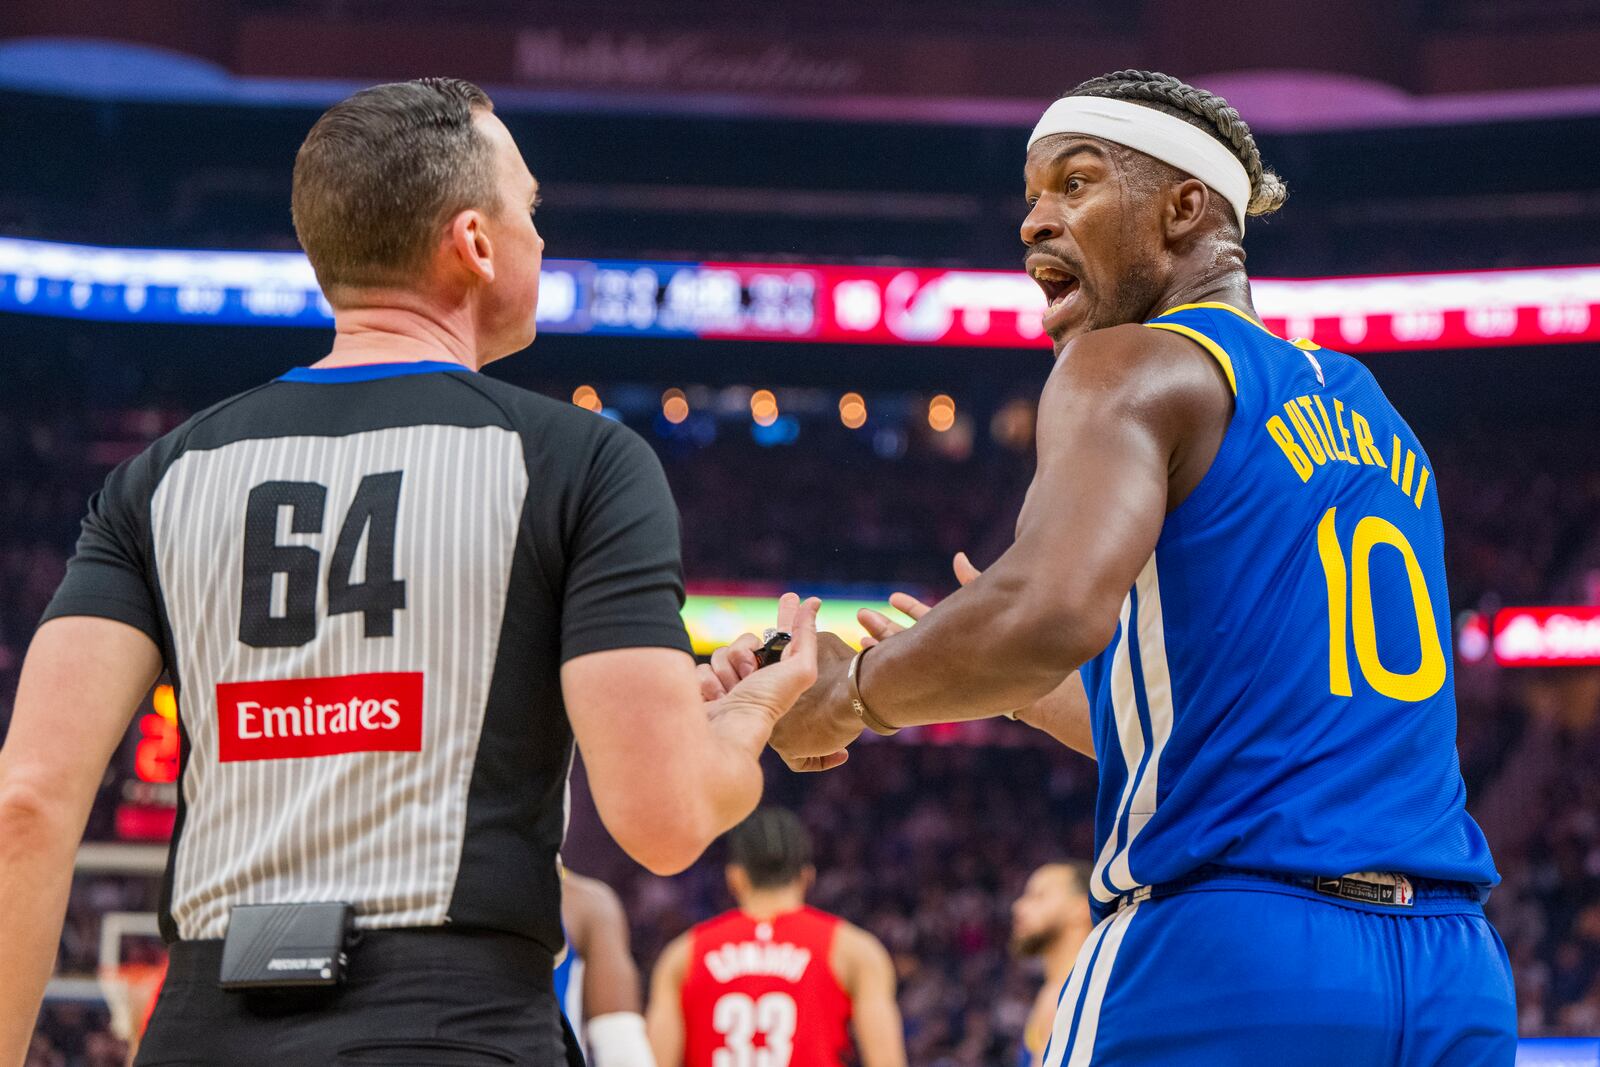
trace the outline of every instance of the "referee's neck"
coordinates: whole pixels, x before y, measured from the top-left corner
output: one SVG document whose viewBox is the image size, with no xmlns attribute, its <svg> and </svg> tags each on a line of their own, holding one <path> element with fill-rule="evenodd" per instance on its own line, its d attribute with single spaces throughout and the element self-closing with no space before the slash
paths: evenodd
<svg viewBox="0 0 1600 1067">
<path fill-rule="evenodd" d="M 481 354 L 467 310 L 441 311 L 421 306 L 420 298 L 411 296 L 400 300 L 335 309 L 335 338 L 329 353 L 314 366 L 331 367 L 381 363 L 399 363 L 433 361 L 458 363 L 475 371 L 490 360 Z"/>
</svg>

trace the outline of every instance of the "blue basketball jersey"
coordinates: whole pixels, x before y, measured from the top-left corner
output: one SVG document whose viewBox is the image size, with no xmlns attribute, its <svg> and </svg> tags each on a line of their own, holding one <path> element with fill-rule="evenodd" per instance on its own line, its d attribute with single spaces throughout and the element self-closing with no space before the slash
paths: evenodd
<svg viewBox="0 0 1600 1067">
<path fill-rule="evenodd" d="M 558 1004 L 575 1032 L 581 1033 L 584 1022 L 582 1002 L 582 989 L 584 964 L 581 954 L 566 936 L 563 928 L 564 943 L 560 955 L 556 958 L 554 970 L 554 990 Z"/>
<path fill-rule="evenodd" d="M 1092 896 L 1102 916 L 1121 894 L 1176 880 L 1206 864 L 1307 876 L 1382 871 L 1474 884 L 1485 893 L 1499 880 L 1483 835 L 1464 809 L 1465 791 L 1458 764 L 1450 625 L 1438 494 L 1426 452 L 1365 368 L 1348 355 L 1277 337 L 1236 309 L 1214 303 L 1173 308 L 1145 325 L 1187 337 L 1216 358 L 1236 396 L 1234 413 L 1212 466 L 1192 494 L 1167 517 L 1155 551 L 1124 600 L 1115 638 L 1083 670 L 1100 770 Z"/>
</svg>

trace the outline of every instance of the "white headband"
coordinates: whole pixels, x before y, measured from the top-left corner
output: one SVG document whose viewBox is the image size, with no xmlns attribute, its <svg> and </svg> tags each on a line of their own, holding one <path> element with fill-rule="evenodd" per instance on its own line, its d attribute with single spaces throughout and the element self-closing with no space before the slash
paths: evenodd
<svg viewBox="0 0 1600 1067">
<path fill-rule="evenodd" d="M 1056 134 L 1071 133 L 1105 140 L 1145 153 L 1200 180 L 1225 199 L 1233 207 L 1242 235 L 1251 194 L 1251 183 L 1243 165 L 1231 151 L 1207 133 L 1182 120 L 1156 109 L 1118 99 L 1078 96 L 1058 99 L 1046 110 L 1029 137 L 1029 149 L 1042 138 Z"/>
</svg>

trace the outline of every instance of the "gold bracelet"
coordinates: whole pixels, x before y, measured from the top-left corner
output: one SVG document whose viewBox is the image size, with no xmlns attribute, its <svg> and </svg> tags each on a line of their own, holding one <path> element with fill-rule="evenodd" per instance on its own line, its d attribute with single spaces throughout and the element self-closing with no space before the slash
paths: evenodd
<svg viewBox="0 0 1600 1067">
<path fill-rule="evenodd" d="M 859 668 L 866 653 L 873 645 L 856 653 L 849 667 L 847 677 L 852 708 L 865 727 L 882 736 L 889 736 L 898 732 L 899 728 L 890 726 L 870 711 L 861 694 L 859 682 Z"/>
</svg>

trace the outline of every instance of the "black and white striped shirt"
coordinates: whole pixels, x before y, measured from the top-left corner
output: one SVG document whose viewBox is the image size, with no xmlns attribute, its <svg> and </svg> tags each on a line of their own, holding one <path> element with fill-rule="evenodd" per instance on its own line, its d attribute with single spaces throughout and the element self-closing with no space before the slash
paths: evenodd
<svg viewBox="0 0 1600 1067">
<path fill-rule="evenodd" d="M 91 614 L 135 625 L 159 644 L 179 695 L 181 739 L 180 807 L 164 893 L 162 925 L 169 940 L 222 937 L 232 904 L 330 900 L 353 901 L 363 928 L 451 925 L 515 931 L 560 950 L 558 866 L 572 745 L 558 674 L 566 658 L 607 649 L 650 645 L 690 649 L 682 623 L 678 516 L 656 456 L 633 432 L 598 416 L 444 363 L 297 370 L 201 413 L 116 470 L 91 502 L 76 555 L 45 618 Z"/>
</svg>

